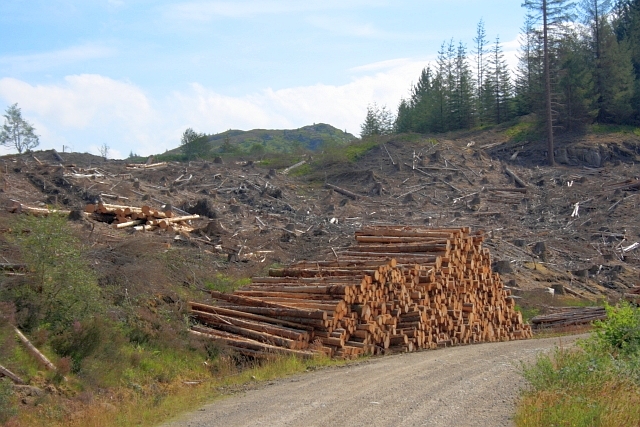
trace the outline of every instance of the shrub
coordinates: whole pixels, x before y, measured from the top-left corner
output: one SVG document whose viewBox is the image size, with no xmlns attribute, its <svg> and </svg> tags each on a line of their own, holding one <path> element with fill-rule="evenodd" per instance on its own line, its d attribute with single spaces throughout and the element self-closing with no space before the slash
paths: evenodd
<svg viewBox="0 0 640 427">
<path fill-rule="evenodd" d="M 52 331 L 60 331 L 68 328 L 76 321 L 81 321 L 99 313 L 101 309 L 100 292 L 96 279 L 82 257 L 81 244 L 73 235 L 64 217 L 53 215 L 44 218 L 28 216 L 22 216 L 17 220 L 16 227 L 15 240 L 30 271 L 29 280 L 24 286 L 17 287 L 14 291 L 18 309 L 23 311 L 22 322 L 26 329 L 33 329 L 41 325 Z M 25 310 L 28 314 L 25 320 Z"/>
<path fill-rule="evenodd" d="M 607 319 L 604 321 L 599 321 L 595 323 L 595 330 L 593 338 L 585 343 L 586 348 L 593 346 L 597 349 L 616 355 L 627 356 L 637 355 L 640 351 L 640 309 L 630 304 L 629 302 L 623 301 L 617 306 L 606 305 Z"/>
<path fill-rule="evenodd" d="M 15 398 L 13 393 L 12 386 L 8 379 L 0 378 L 0 423 L 6 422 L 11 418 L 16 415 L 17 411 L 15 405 Z"/>
</svg>

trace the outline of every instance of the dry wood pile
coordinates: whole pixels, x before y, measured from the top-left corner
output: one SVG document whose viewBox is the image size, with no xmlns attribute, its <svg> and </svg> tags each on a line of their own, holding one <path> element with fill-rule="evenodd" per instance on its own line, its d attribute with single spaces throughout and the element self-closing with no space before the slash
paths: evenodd
<svg viewBox="0 0 640 427">
<path fill-rule="evenodd" d="M 469 228 L 443 229 L 396 226 L 373 226 L 356 231 L 357 245 L 336 254 L 336 261 L 303 261 L 284 268 L 271 269 L 268 277 L 253 278 L 252 284 L 230 294 L 212 292 L 212 296 L 220 302 L 214 306 L 190 302 L 191 315 L 200 323 L 192 328 L 192 333 L 217 339 L 244 354 L 292 353 L 306 355 L 321 352 L 334 357 L 348 358 L 366 354 L 433 348 L 462 344 L 529 338 L 532 330 L 523 321 L 508 290 L 504 289 L 499 274 L 491 272 L 491 259 L 488 249 L 482 247 L 482 236 L 470 234 Z"/>
<path fill-rule="evenodd" d="M 531 321 L 533 327 L 537 329 L 548 328 L 557 328 L 589 324 L 596 320 L 602 320 L 606 319 L 607 315 L 604 307 L 568 307 L 566 308 L 556 308 L 554 313 L 534 317 Z"/>
<path fill-rule="evenodd" d="M 182 231 L 189 232 L 194 230 L 187 222 L 201 217 L 198 215 L 175 216 L 171 209 L 163 211 L 153 209 L 146 205 L 141 207 L 124 206 L 99 203 L 101 204 L 87 204 L 85 208 L 85 212 L 91 215 L 93 219 L 111 224 L 116 229 L 131 227 L 139 231 L 149 231 L 157 229 L 168 231 Z"/>
</svg>

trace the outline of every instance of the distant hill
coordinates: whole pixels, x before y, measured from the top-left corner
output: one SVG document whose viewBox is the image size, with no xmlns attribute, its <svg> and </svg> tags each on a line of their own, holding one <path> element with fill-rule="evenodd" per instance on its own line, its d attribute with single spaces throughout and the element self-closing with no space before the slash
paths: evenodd
<svg viewBox="0 0 640 427">
<path fill-rule="evenodd" d="M 320 123 L 291 130 L 278 130 L 256 129 L 247 131 L 237 130 L 230 130 L 220 133 L 206 136 L 206 140 L 211 146 L 211 152 L 228 153 L 242 153 L 277 152 L 288 153 L 300 149 L 317 150 L 324 145 L 343 145 L 355 139 L 355 136 L 327 124 Z M 181 146 L 168 152 L 167 154 L 181 154 Z"/>
</svg>

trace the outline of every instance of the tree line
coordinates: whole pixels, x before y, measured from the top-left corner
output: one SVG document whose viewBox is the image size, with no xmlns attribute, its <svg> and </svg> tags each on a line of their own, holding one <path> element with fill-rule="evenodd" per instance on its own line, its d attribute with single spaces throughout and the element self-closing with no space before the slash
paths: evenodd
<svg viewBox="0 0 640 427">
<path fill-rule="evenodd" d="M 377 105 L 369 106 L 366 119 L 361 128 L 361 136 L 394 132 L 437 133 L 499 124 L 534 112 L 541 125 L 546 127 L 551 163 L 553 163 L 553 133 L 565 131 L 580 131 L 591 123 L 640 125 L 640 0 L 583 0 L 576 2 L 565 0 L 524 0 L 526 15 L 522 26 L 517 69 L 508 68 L 499 38 L 488 40 L 483 21 L 478 22 L 471 53 L 462 42 L 455 43 L 453 39 L 442 44 L 435 63 L 423 69 L 416 83 L 411 86 L 409 97 L 400 101 L 395 119 L 390 121 Z"/>
</svg>

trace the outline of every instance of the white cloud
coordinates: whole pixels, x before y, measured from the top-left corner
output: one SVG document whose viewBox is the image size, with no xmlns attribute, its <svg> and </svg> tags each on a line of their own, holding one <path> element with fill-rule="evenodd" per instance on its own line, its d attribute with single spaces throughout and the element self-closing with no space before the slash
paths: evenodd
<svg viewBox="0 0 640 427">
<path fill-rule="evenodd" d="M 12 78 L 0 78 L 0 96 L 9 104 L 18 103 L 26 120 L 34 123 L 37 133 L 41 135 L 42 148 L 49 148 L 60 144 L 73 145 L 75 150 L 82 151 L 93 141 L 104 141 L 109 145 L 121 144 L 142 145 L 147 152 L 155 149 L 153 128 L 159 118 L 150 101 L 140 88 L 127 82 L 118 81 L 98 75 L 75 75 L 66 77 L 62 83 L 45 85 L 34 85 Z M 119 142 L 111 143 L 112 138 Z"/>
<path fill-rule="evenodd" d="M 54 51 L 20 55 L 8 55 L 0 56 L 0 69 L 14 73 L 31 72 L 48 69 L 59 66 L 90 59 L 103 58 L 111 56 L 115 53 L 114 49 L 103 46 L 91 44 L 76 46 Z"/>
<path fill-rule="evenodd" d="M 146 95 L 138 86 L 99 75 L 73 75 L 56 84 L 34 85 L 12 78 L 0 78 L 0 99 L 4 99 L 7 105 L 18 101 L 25 119 L 33 124 L 41 138 L 41 149 L 71 147 L 74 151 L 98 153 L 98 147 L 106 143 L 110 148 L 110 158 L 127 156 L 132 151 L 141 155 L 156 154 L 178 146 L 180 137 L 185 128 L 192 127 L 200 132 L 216 133 L 231 129 L 243 129 L 266 128 L 270 129 L 295 128 L 314 123 L 327 123 L 357 135 L 368 104 L 374 102 L 395 109 L 401 97 L 408 94 L 410 83 L 417 78 L 426 61 L 393 60 L 382 63 L 365 65 L 355 70 L 381 70 L 375 73 L 360 74 L 344 85 L 330 85 L 320 84 L 275 90 L 268 88 L 261 91 L 236 97 L 228 96 L 194 82 L 187 90 L 175 91 L 164 99 L 153 99 Z"/>
<path fill-rule="evenodd" d="M 396 67 L 388 66 L 386 71 L 354 78 L 350 82 L 343 85 L 327 85 L 321 84 L 274 90 L 269 88 L 259 92 L 241 97 L 227 97 L 195 83 L 188 92 L 177 92 L 173 94 L 176 104 L 180 105 L 183 127 L 190 126 L 207 133 L 220 132 L 231 128 L 238 129 L 269 128 L 295 128 L 314 123 L 327 123 L 355 134 L 359 134 L 359 127 L 364 118 L 368 103 L 377 102 L 380 106 L 385 104 L 394 112 L 400 98 L 408 94 L 410 83 L 417 78 L 427 61 L 393 60 L 389 63 L 396 63 Z M 366 65 L 357 69 L 367 69 Z"/>
</svg>

